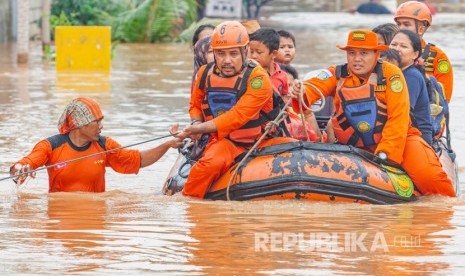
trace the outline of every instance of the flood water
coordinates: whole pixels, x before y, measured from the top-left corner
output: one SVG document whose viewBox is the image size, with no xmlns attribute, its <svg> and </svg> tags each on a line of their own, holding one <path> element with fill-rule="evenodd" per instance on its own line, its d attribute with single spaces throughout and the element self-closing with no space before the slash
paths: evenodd
<svg viewBox="0 0 465 276">
<path fill-rule="evenodd" d="M 48 194 L 47 174 L 39 171 L 36 178 L 18 189 L 11 180 L 0 182 L 0 270 L 1 274 L 110 274 L 211 275 L 374 275 L 409 275 L 413 273 L 424 275 L 463 275 L 465 248 L 465 200 L 440 197 L 423 198 L 417 203 L 387 206 L 289 201 L 245 202 L 202 201 L 179 196 L 167 197 L 161 194 L 162 185 L 177 155 L 176 150 L 172 150 L 156 164 L 143 170 L 137 175 L 121 175 L 109 170 L 107 174 L 107 192 L 99 194 L 71 193 Z M 24 68 L 14 65 L 14 45 L 0 44 L 0 178 L 8 176 L 8 166 L 26 154 L 40 139 L 56 134 L 56 123 L 66 103 L 76 96 L 90 96 L 100 102 L 105 116 L 103 133 L 126 145 L 165 135 L 171 123 L 187 124 L 187 110 L 193 53 L 187 44 L 147 45 L 118 45 L 113 59 L 111 76 L 57 75 L 53 65 L 41 61 L 39 45 L 33 43 L 29 66 Z M 269 18 L 261 24 L 287 29 L 296 35 L 298 56 L 294 64 L 302 75 L 308 71 L 344 61 L 344 53 L 334 46 L 345 42 L 347 32 L 354 27 L 372 28 L 379 24 L 393 21 L 389 16 L 376 17 L 333 13 L 280 13 Z M 461 42 L 465 41 L 465 16 L 458 14 L 440 14 L 433 18 L 435 24 L 425 36 L 426 40 L 437 44 L 445 50 L 453 64 L 455 72 L 455 90 L 451 106 L 451 126 L 453 147 L 457 153 L 459 165 L 465 166 L 465 93 L 465 59 Z M 143 149 L 155 146 L 157 142 L 137 146 Z M 465 175 L 461 174 L 463 191 Z"/>
</svg>

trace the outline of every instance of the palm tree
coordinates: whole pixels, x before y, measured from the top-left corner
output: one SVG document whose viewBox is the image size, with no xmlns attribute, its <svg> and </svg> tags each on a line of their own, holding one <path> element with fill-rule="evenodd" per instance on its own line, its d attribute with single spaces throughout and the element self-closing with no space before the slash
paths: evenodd
<svg viewBox="0 0 465 276">
<path fill-rule="evenodd" d="M 197 7 L 196 0 L 141 0 L 133 8 L 117 16 L 112 25 L 113 38 L 119 40 L 126 42 L 148 42 L 171 41 L 175 39 L 183 30 L 196 20 L 197 14 Z"/>
<path fill-rule="evenodd" d="M 17 10 L 18 14 L 17 19 L 17 24 L 18 28 L 17 33 L 17 63 L 28 63 L 29 41 L 29 0 L 17 0 L 18 5 Z"/>
</svg>

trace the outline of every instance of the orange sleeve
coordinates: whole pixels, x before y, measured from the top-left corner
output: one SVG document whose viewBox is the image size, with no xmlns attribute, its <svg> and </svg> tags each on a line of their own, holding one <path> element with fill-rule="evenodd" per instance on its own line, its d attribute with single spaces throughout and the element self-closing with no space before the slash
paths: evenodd
<svg viewBox="0 0 465 276">
<path fill-rule="evenodd" d="M 203 90 L 199 89 L 199 85 L 201 80 L 202 75 L 206 68 L 206 65 L 203 65 L 198 71 L 195 78 L 195 82 L 192 88 L 191 93 L 189 112 L 191 119 L 198 118 L 203 118 L 203 114 L 201 106 L 202 100 L 203 100 L 205 96 L 205 92 Z"/>
<path fill-rule="evenodd" d="M 312 85 L 318 88 L 322 93 L 326 97 L 334 95 L 337 85 L 338 81 L 335 75 L 335 66 L 332 66 L 327 69 L 322 71 L 318 76 L 309 79 L 303 82 L 304 92 L 305 90 L 305 95 L 304 99 L 307 106 L 309 106 L 321 98 L 320 94 L 312 88 Z M 293 99 L 292 106 L 295 112 L 300 113 L 300 108 L 298 99 Z"/>
<path fill-rule="evenodd" d="M 400 164 L 403 159 L 403 154 L 407 137 L 408 130 L 410 125 L 409 109 L 410 111 L 409 94 L 408 89 L 403 74 L 399 68 L 389 63 L 383 63 L 383 72 L 387 82 L 385 93 L 377 92 L 377 96 L 386 102 L 388 118 L 382 132 L 382 138 L 375 151 L 376 154 L 381 151 L 386 153 L 389 159 Z"/>
<path fill-rule="evenodd" d="M 445 53 L 439 48 L 435 46 L 432 46 L 432 51 L 435 51 L 437 54 L 433 61 L 433 74 L 436 79 L 443 85 L 446 98 L 449 103 L 453 93 L 453 69 L 449 59 Z"/>
<path fill-rule="evenodd" d="M 44 139 L 35 145 L 31 152 L 31 153 L 24 157 L 20 160 L 15 163 L 19 163 L 23 165 L 29 164 L 32 168 L 32 169 L 36 169 L 40 167 L 45 165 L 48 161 L 51 155 L 52 151 L 51 146 L 48 140 Z"/>
<path fill-rule="evenodd" d="M 220 116 L 216 117 L 213 122 L 217 128 L 218 139 L 222 139 L 232 132 L 238 129 L 260 113 L 263 108 L 264 112 L 266 108 L 272 100 L 273 90 L 271 82 L 267 72 L 262 67 L 257 66 L 252 72 L 248 80 L 247 89 L 243 96 L 239 100 L 231 109 Z"/>
<path fill-rule="evenodd" d="M 115 171 L 120 173 L 131 174 L 131 173 L 138 174 L 140 167 L 140 154 L 139 150 L 127 149 L 122 149 L 120 150 L 116 150 L 107 154 L 106 166 L 110 166 Z M 121 147 L 121 145 L 110 137 L 107 137 L 105 145 L 107 151 L 116 148 Z"/>
</svg>

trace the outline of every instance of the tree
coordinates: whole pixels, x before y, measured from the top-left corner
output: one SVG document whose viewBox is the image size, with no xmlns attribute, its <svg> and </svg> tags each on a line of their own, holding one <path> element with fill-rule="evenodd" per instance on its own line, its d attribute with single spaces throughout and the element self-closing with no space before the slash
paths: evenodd
<svg viewBox="0 0 465 276">
<path fill-rule="evenodd" d="M 259 15 L 261 7 L 271 1 L 272 0 L 243 0 L 243 3 L 246 7 L 247 19 L 257 19 Z M 253 11 L 254 9 L 254 13 Z"/>
<path fill-rule="evenodd" d="M 17 62 L 21 64 L 28 62 L 29 34 L 29 0 L 18 0 L 17 5 L 18 3 L 17 12 L 17 24 L 18 28 L 17 33 Z"/>
</svg>

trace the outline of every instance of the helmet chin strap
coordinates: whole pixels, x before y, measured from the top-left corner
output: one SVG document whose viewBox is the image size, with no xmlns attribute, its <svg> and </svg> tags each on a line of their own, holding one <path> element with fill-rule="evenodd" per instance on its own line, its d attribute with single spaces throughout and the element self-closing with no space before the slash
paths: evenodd
<svg viewBox="0 0 465 276">
<path fill-rule="evenodd" d="M 240 48 L 242 58 L 243 62 L 241 69 L 241 72 L 247 65 L 247 59 L 248 49 L 248 45 L 245 46 Z"/>
</svg>

